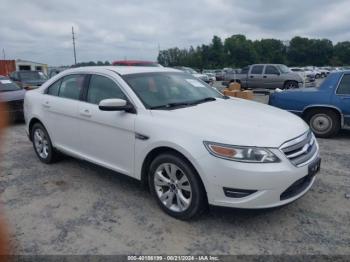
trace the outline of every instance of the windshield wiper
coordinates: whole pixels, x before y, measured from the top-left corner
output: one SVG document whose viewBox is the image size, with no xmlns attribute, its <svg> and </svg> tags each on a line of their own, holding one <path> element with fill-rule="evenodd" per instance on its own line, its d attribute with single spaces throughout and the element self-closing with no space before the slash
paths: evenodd
<svg viewBox="0 0 350 262">
<path fill-rule="evenodd" d="M 170 103 L 163 105 L 155 106 L 148 108 L 152 110 L 155 109 L 168 109 L 178 107 L 185 106 L 189 106 L 193 104 L 186 102 L 173 102 L 175 103 Z"/>
<path fill-rule="evenodd" d="M 193 104 L 198 104 L 212 101 L 216 101 L 216 98 L 212 97 L 207 97 L 202 99 L 196 100 L 194 101 L 189 104 L 195 105 Z"/>
</svg>

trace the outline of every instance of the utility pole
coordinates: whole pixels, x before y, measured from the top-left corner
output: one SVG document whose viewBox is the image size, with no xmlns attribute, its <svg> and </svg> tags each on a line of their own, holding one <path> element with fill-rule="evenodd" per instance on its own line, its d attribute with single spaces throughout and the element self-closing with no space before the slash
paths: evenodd
<svg viewBox="0 0 350 262">
<path fill-rule="evenodd" d="M 76 54 L 75 39 L 74 28 L 72 25 L 72 38 L 73 44 L 74 58 L 74 62 L 76 66 L 77 63 L 76 58 Z"/>
<path fill-rule="evenodd" d="M 6 60 L 5 49 L 4 48 L 2 49 L 3 55 L 3 60 Z"/>
</svg>

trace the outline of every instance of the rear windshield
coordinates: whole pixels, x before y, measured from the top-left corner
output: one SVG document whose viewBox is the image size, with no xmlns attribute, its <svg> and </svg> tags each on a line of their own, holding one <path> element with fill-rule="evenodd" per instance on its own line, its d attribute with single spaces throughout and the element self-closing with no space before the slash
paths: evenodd
<svg viewBox="0 0 350 262">
<path fill-rule="evenodd" d="M 16 91 L 22 89 L 19 86 L 10 80 L 8 79 L 0 79 L 0 92 L 12 91 Z"/>
</svg>

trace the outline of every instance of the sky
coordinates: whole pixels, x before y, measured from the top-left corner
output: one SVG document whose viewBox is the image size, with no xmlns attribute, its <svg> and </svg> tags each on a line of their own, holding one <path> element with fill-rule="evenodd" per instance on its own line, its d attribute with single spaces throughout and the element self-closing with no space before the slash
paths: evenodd
<svg viewBox="0 0 350 262">
<path fill-rule="evenodd" d="M 334 42 L 350 40 L 349 20 L 350 14 L 350 0 L 146 0 L 33 0 L 0 0 L 0 42 L 1 60 L 3 56 L 3 48 L 7 59 L 23 59 L 46 63 L 53 66 L 62 65 L 70 65 L 74 63 L 71 30 L 72 25 L 76 33 L 77 62 L 135 59 L 156 61 L 158 50 L 174 47 L 187 48 L 193 46 L 210 43 L 213 35 L 217 35 L 223 39 L 234 34 L 244 34 L 250 39 L 276 38 L 283 40 L 288 40 L 297 35 L 314 38 L 328 38 Z"/>
</svg>

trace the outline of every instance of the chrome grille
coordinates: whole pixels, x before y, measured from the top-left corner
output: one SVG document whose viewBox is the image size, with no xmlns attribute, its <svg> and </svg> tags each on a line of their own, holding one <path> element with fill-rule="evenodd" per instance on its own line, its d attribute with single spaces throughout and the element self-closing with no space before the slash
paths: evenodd
<svg viewBox="0 0 350 262">
<path fill-rule="evenodd" d="M 312 159 L 313 161 L 314 157 L 318 152 L 318 146 L 315 138 L 311 131 L 308 131 L 302 135 L 292 140 L 288 141 L 281 146 L 280 149 L 286 156 L 294 165 L 299 167 L 308 164 Z"/>
</svg>

